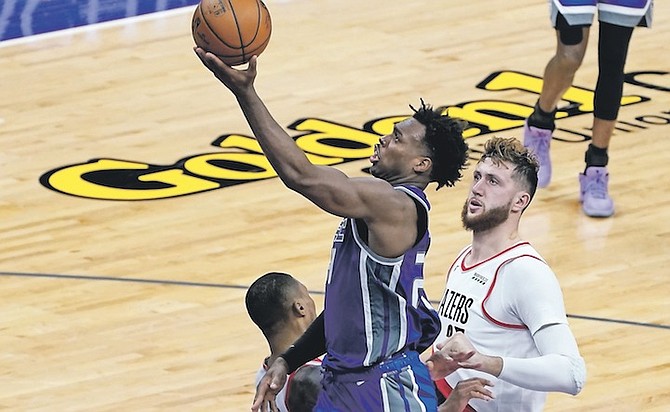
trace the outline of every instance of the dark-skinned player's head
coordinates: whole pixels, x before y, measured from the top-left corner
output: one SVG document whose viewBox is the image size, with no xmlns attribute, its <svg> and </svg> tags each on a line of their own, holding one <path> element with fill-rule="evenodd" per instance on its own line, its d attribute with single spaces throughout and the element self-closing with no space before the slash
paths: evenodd
<svg viewBox="0 0 670 412">
<path fill-rule="evenodd" d="M 280 272 L 269 272 L 256 279 L 249 288 L 245 297 L 245 304 L 250 318 L 260 329 L 267 338 L 274 336 L 282 329 L 291 318 L 292 313 L 309 318 L 306 322 L 311 322 L 315 316 L 314 302 L 303 284 L 289 274 Z"/>
<path fill-rule="evenodd" d="M 433 164 L 430 179 L 437 183 L 437 189 L 444 186 L 451 187 L 462 178 L 462 171 L 467 167 L 468 153 L 468 146 L 463 137 L 463 132 L 467 125 L 466 121 L 449 117 L 442 108 L 434 109 L 422 99 L 421 106 L 417 109 L 410 105 L 414 113 L 412 117 L 426 127 L 424 142 L 428 151 Z"/>
</svg>

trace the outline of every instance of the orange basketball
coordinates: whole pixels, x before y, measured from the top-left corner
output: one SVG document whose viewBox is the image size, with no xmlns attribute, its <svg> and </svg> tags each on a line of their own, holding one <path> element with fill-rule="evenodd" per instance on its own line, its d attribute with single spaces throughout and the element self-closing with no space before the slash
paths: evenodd
<svg viewBox="0 0 670 412">
<path fill-rule="evenodd" d="M 192 34 L 196 45 L 215 54 L 227 64 L 233 66 L 245 63 L 254 55 L 258 55 L 265 50 L 270 40 L 272 25 L 269 12 L 262 0 L 201 0 L 193 14 L 192 23 Z"/>
</svg>

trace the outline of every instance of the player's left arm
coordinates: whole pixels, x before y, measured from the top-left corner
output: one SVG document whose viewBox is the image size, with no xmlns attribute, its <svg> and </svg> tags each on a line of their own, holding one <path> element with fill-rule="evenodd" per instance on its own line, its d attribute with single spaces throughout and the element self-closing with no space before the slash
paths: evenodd
<svg viewBox="0 0 670 412">
<path fill-rule="evenodd" d="M 504 269 L 505 283 L 508 287 L 504 288 L 505 301 L 510 303 L 510 308 L 528 328 L 541 356 L 530 358 L 502 358 L 502 367 L 498 378 L 528 389 L 540 391 L 556 391 L 575 395 L 581 391 L 586 379 L 586 369 L 584 360 L 580 354 L 576 340 L 567 322 L 562 292 L 555 274 L 545 263 L 530 257 L 525 257 L 512 262 Z"/>
<path fill-rule="evenodd" d="M 201 61 L 235 96 L 250 127 L 266 158 L 284 184 L 289 188 L 299 193 L 327 212 L 338 216 L 364 219 L 374 232 L 373 226 L 396 228 L 402 235 L 404 222 L 411 222 L 410 229 L 416 219 L 413 202 L 406 196 L 393 189 L 392 185 L 382 179 L 360 178 L 350 178 L 337 168 L 312 164 L 304 152 L 284 128 L 280 126 L 256 91 L 254 83 L 257 75 L 257 58 L 252 56 L 246 69 L 239 69 L 230 67 L 212 53 L 196 46 L 194 50 Z M 399 233 L 384 233 L 381 237 L 393 239 Z M 374 250 L 387 257 L 397 257 L 400 253 L 393 256 L 383 254 L 384 250 Z M 381 240 L 380 243 L 389 243 L 389 240 Z M 413 239 L 411 232 L 406 238 Z M 404 250 L 410 246 L 396 248 Z"/>
<path fill-rule="evenodd" d="M 586 369 L 584 359 L 580 356 L 575 339 L 567 324 L 553 324 L 542 328 L 532 336 L 541 355 L 534 358 L 503 358 L 503 366 L 499 378 L 503 380 L 528 389 L 547 392 L 551 391 L 568 393 L 574 395 L 578 394 L 582 389 L 586 379 Z"/>
</svg>

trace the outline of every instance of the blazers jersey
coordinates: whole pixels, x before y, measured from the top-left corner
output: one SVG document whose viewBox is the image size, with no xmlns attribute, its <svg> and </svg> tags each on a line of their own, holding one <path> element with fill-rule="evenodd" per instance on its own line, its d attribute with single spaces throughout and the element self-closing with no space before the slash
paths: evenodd
<svg viewBox="0 0 670 412">
<path fill-rule="evenodd" d="M 446 289 L 438 308 L 443 327 L 438 343 L 458 332 L 463 332 L 479 352 L 494 356 L 518 358 L 527 358 L 540 356 L 533 339 L 533 333 L 546 325 L 567 323 L 562 293 L 554 273 L 534 248 L 528 242 L 521 242 L 484 261 L 468 266 L 465 262 L 471 251 L 471 246 L 466 247 L 459 255 L 448 271 Z M 461 380 L 473 377 L 483 377 L 493 382 L 494 386 L 490 389 L 495 395 L 495 399 L 489 402 L 473 399 L 468 403 L 477 411 L 541 411 L 547 397 L 545 393 L 522 388 L 478 371 L 467 369 L 459 369 L 444 379 L 435 383 L 444 396 Z"/>
<path fill-rule="evenodd" d="M 350 371 L 374 365 L 390 357 L 396 353 L 407 349 L 421 352 L 430 346 L 439 332 L 440 324 L 438 315 L 427 299 L 423 287 L 423 273 L 424 259 L 430 244 L 430 236 L 428 230 L 428 213 L 430 206 L 424 192 L 417 187 L 401 185 L 394 187 L 412 198 L 417 205 L 419 234 L 424 233 L 414 246 L 403 255 L 396 258 L 387 258 L 376 255 L 366 243 L 367 229 L 362 222 L 348 217 L 342 220 L 335 234 L 325 289 L 324 318 L 327 353 L 324 364 L 336 371 Z"/>
</svg>

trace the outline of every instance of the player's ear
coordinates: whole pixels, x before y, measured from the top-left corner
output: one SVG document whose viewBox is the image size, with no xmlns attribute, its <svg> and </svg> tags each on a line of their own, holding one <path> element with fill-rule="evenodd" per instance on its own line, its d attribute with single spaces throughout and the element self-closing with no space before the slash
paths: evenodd
<svg viewBox="0 0 670 412">
<path fill-rule="evenodd" d="M 432 160 L 431 158 L 426 156 L 422 156 L 417 159 L 417 161 L 414 166 L 414 171 L 418 173 L 425 173 L 429 171 L 432 167 Z"/>
<path fill-rule="evenodd" d="M 292 306 L 292 309 L 295 315 L 299 317 L 302 317 L 306 315 L 306 308 L 302 301 L 298 300 L 295 300 Z"/>
<path fill-rule="evenodd" d="M 512 211 L 518 212 L 522 212 L 526 208 L 530 202 L 531 198 L 529 192 L 521 191 L 516 193 L 512 207 Z"/>
</svg>

